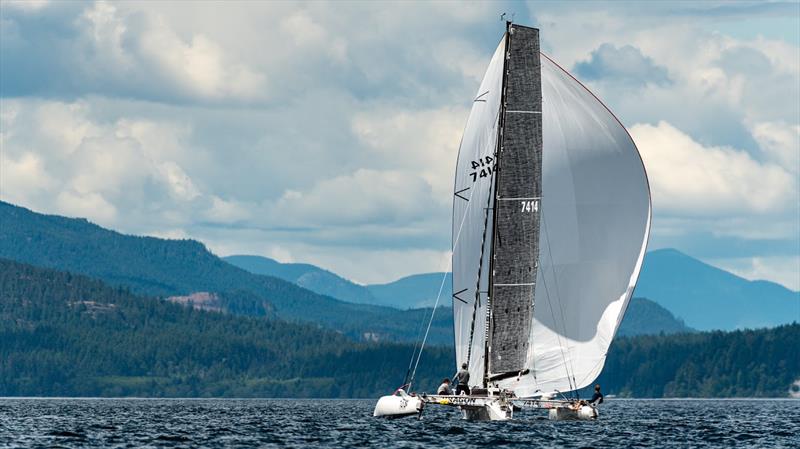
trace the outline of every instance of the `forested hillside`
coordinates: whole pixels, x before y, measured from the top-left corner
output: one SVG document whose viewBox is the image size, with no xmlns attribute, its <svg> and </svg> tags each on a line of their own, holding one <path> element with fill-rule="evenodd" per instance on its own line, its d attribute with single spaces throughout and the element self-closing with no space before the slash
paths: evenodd
<svg viewBox="0 0 800 449">
<path fill-rule="evenodd" d="M 259 397 L 376 397 L 401 384 L 413 347 L 403 344 L 355 342 L 345 335 L 306 324 L 289 323 L 265 317 L 244 317 L 192 309 L 154 298 L 142 297 L 85 277 L 0 259 L 0 396 L 216 396 Z M 614 341 L 600 381 L 605 393 L 639 397 L 666 397 L 787 396 L 792 382 L 800 377 L 800 324 L 765 330 L 626 337 Z M 451 346 L 428 346 L 420 366 L 417 388 L 430 391 L 455 368 Z"/>
<path fill-rule="evenodd" d="M 318 294 L 278 278 L 253 274 L 229 264 L 209 252 L 201 243 L 191 240 L 173 240 L 125 235 L 99 227 L 85 220 L 40 214 L 0 201 L 0 257 L 44 267 L 84 274 L 112 285 L 130 287 L 134 293 L 155 296 L 169 296 L 203 292 L 218 294 L 223 310 L 236 314 L 260 316 L 272 314 L 285 320 L 309 322 L 323 325 L 358 339 L 389 341 L 414 341 L 417 329 L 407 323 L 419 323 L 429 310 L 400 311 L 392 308 L 350 303 Z M 443 325 L 438 320 L 431 336 L 433 342 L 452 343 L 451 324 Z"/>
<path fill-rule="evenodd" d="M 795 323 L 770 329 L 748 330 L 725 332 L 720 331 L 664 336 L 641 336 L 616 339 L 612 344 L 604 370 L 599 380 L 605 390 L 624 396 L 643 397 L 787 397 L 792 383 L 800 378 L 800 324 Z"/>
<path fill-rule="evenodd" d="M 114 288 L 86 277 L 39 268 L 0 259 L 0 396 L 29 395 L 62 396 L 179 396 L 358 397 L 373 396 L 399 386 L 406 371 L 413 348 L 407 345 L 357 343 L 343 335 L 310 325 L 288 323 L 273 319 L 242 317 L 191 309 L 152 298 L 134 296 L 122 288 Z M 420 366 L 420 385 L 433 385 L 454 366 L 450 348 L 431 348 Z"/>
</svg>

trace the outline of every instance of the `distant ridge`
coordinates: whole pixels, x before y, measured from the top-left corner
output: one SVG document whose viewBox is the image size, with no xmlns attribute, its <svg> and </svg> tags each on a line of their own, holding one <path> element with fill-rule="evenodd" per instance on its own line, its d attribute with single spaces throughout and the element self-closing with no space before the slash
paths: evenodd
<svg viewBox="0 0 800 449">
<path fill-rule="evenodd" d="M 776 283 L 762 280 L 751 281 L 705 263 L 673 249 L 661 249 L 647 253 L 635 295 L 650 298 L 684 320 L 688 326 L 701 330 L 726 330 L 771 327 L 800 321 L 800 292 L 794 292 Z"/>
<path fill-rule="evenodd" d="M 243 255 L 223 256 L 223 260 L 252 273 L 273 276 L 296 284 L 317 293 L 354 303 L 393 306 L 390 302 L 379 302 L 367 288 L 352 282 L 327 270 L 310 264 L 298 263 L 282 263 L 266 257 Z"/>
<path fill-rule="evenodd" d="M 634 296 L 648 298 L 684 322 L 690 328 L 701 330 L 753 328 L 768 327 L 800 321 L 800 292 L 794 292 L 778 284 L 767 281 L 750 281 L 700 261 L 673 249 L 661 249 L 647 253 Z M 291 264 L 290 269 L 271 259 L 254 256 L 233 256 L 225 259 L 238 266 L 249 269 L 239 258 L 248 257 L 254 267 L 255 260 L 262 260 L 257 273 L 276 275 L 283 270 L 292 269 L 294 278 L 300 278 L 304 272 L 313 280 L 300 284 L 314 291 L 330 295 L 346 301 L 384 305 L 398 308 L 431 307 L 435 301 L 444 273 L 426 273 L 408 276 L 389 283 L 360 286 L 330 272 L 310 264 Z M 452 293 L 449 274 L 441 294 L 440 304 L 449 304 Z"/>
<path fill-rule="evenodd" d="M 406 276 L 390 283 L 369 285 L 368 290 L 384 304 L 388 305 L 402 300 L 410 307 L 418 307 L 431 306 L 438 294 L 441 286 L 442 290 L 440 302 L 444 300 L 444 304 L 449 304 L 452 300 L 452 275 L 448 272 L 442 288 L 442 283 L 445 273 L 437 272 Z"/>
<path fill-rule="evenodd" d="M 202 243 L 192 240 L 174 240 L 126 235 L 100 227 L 86 220 L 36 213 L 31 210 L 0 201 L 0 257 L 33 265 L 87 275 L 113 285 L 130 287 L 135 293 L 163 297 L 184 296 L 200 292 L 217 294 L 220 300 L 214 305 L 229 313 L 258 316 L 268 315 L 286 320 L 316 323 L 358 339 L 412 341 L 417 338 L 416 326 L 407 326 L 408 322 L 419 323 L 430 312 L 425 310 L 401 311 L 387 307 L 345 302 L 329 296 L 321 295 L 276 277 L 253 274 L 228 263 L 209 252 Z M 452 325 L 435 321 L 431 336 L 433 342 L 452 342 Z"/>
<path fill-rule="evenodd" d="M 442 284 L 444 273 L 429 273 L 405 277 L 391 283 L 362 286 L 353 283 L 331 272 L 309 264 L 285 264 L 265 257 L 255 256 L 228 256 L 224 260 L 255 273 L 274 275 L 300 284 L 313 291 L 353 302 L 365 302 L 401 308 L 432 306 Z M 632 335 L 684 333 L 694 331 L 661 306 L 647 299 L 634 297 L 617 334 L 623 336 Z M 437 315 L 443 324 L 452 325 L 451 317 L 452 311 L 449 307 L 451 302 L 451 277 L 448 273 L 443 286 L 439 305 L 441 310 Z"/>
</svg>

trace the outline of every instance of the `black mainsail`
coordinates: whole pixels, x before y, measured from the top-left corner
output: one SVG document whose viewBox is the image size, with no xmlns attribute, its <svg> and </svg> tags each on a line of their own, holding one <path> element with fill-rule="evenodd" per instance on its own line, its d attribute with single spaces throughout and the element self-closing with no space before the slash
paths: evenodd
<svg viewBox="0 0 800 449">
<path fill-rule="evenodd" d="M 488 377 L 493 378 L 507 374 L 515 375 L 525 369 L 530 331 L 533 317 L 533 302 L 537 269 L 539 233 L 539 204 L 541 197 L 542 126 L 541 102 L 541 68 L 538 29 L 508 24 L 508 30 L 506 66 L 496 170 L 493 237 L 490 279 L 490 327 L 488 339 Z"/>
</svg>

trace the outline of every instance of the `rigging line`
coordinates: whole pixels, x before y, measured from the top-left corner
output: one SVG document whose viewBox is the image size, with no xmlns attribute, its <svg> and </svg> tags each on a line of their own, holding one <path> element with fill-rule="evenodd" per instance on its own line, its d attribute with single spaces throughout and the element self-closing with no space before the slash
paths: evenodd
<svg viewBox="0 0 800 449">
<path fill-rule="evenodd" d="M 551 263 L 551 270 L 553 274 L 555 285 L 556 301 L 559 307 L 564 333 L 566 336 L 566 321 L 562 303 L 560 300 L 560 290 L 558 282 L 558 277 L 555 271 L 555 265 L 552 253 L 551 245 L 546 221 L 545 220 L 543 226 L 547 243 L 547 248 Z M 577 383 L 575 379 L 575 372 L 574 365 L 570 356 L 569 362 L 572 373 L 572 379 L 577 389 Z M 570 352 L 569 348 L 567 348 L 568 355 Z"/>
<path fill-rule="evenodd" d="M 445 272 L 439 290 L 423 340 L 417 358 L 411 377 L 411 381 L 413 382 L 419 362 L 421 358 L 422 352 L 427 339 L 432 322 L 440 299 L 443 286 L 446 279 L 447 272 Z M 472 203 L 472 197 L 476 189 L 471 189 L 468 203 L 466 207 L 454 242 L 452 248 L 452 253 L 455 253 L 467 214 Z M 502 94 L 494 122 L 498 128 L 501 128 L 499 120 L 501 112 L 503 109 L 503 98 Z M 475 308 L 473 314 L 473 319 L 471 325 L 472 326 L 468 351 L 471 352 L 474 329 Z M 493 186 L 495 170 L 492 174 L 492 183 L 490 183 L 490 191 L 493 192 Z M 450 268 L 451 273 L 453 264 L 451 254 Z M 485 145 L 481 150 L 480 155 L 485 149 Z M 495 142 L 495 149 L 497 152 L 497 142 Z M 506 66 L 506 61 L 504 61 L 504 71 Z M 478 280 L 478 286 L 480 283 L 480 274 Z M 476 305 L 479 298 L 477 295 L 476 300 Z M 508 47 L 506 41 L 506 52 Z M 485 94 L 481 94 L 479 98 L 483 96 Z M 493 193 L 490 193 L 489 197 L 491 197 Z M 480 261 L 482 264 L 482 255 Z M 481 293 L 476 292 L 478 296 Z M 459 147 L 459 155 L 461 149 Z M 501 89 L 503 87 L 501 82 Z"/>
<path fill-rule="evenodd" d="M 422 335 L 422 331 L 424 327 L 425 320 L 424 319 L 419 322 L 418 330 L 415 335 L 416 335 L 414 348 L 412 352 L 412 355 L 410 359 L 408 368 L 403 381 L 403 386 L 409 385 L 409 375 L 411 374 L 411 370 L 413 365 L 414 359 L 416 356 L 418 346 L 419 348 L 420 338 L 418 338 Z"/>
<path fill-rule="evenodd" d="M 442 278 L 436 300 L 429 319 L 426 331 L 420 347 L 416 362 L 413 369 L 409 383 L 413 382 L 421 357 L 435 314 L 447 276 L 448 272 L 452 272 L 452 257 L 451 255 L 449 269 L 446 270 Z M 471 189 L 470 198 L 465 209 L 453 246 L 452 251 L 454 252 L 459 242 L 462 229 L 472 203 L 471 200 L 476 189 Z"/>
<path fill-rule="evenodd" d="M 560 335 L 557 331 L 555 332 L 559 347 L 559 348 L 564 364 L 565 371 L 567 372 L 567 378 L 570 388 L 573 389 L 573 385 L 569 368 L 561 341 Z M 543 272 L 542 281 L 545 288 L 546 297 L 554 324 L 556 323 L 555 314 L 553 313 L 553 309 L 549 291 L 547 284 L 546 274 Z M 552 255 L 551 257 L 551 266 L 552 264 Z M 542 220 L 544 217 L 542 213 Z M 549 246 L 549 240 L 548 243 Z"/>
</svg>

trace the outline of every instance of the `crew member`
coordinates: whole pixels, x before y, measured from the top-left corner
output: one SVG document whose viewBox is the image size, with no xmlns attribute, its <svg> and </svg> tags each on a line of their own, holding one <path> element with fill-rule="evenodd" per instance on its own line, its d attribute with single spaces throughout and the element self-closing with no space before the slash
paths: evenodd
<svg viewBox="0 0 800 449">
<path fill-rule="evenodd" d="M 455 394 L 459 395 L 463 392 L 467 395 L 471 394 L 468 384 L 470 376 L 469 372 L 467 368 L 467 363 L 462 363 L 461 368 L 456 374 L 454 379 L 454 383 L 456 383 L 456 390 Z"/>
<path fill-rule="evenodd" d="M 600 391 L 600 385 L 596 384 L 594 389 L 594 393 L 589 403 L 595 406 L 596 406 L 603 403 L 603 395 Z"/>
<path fill-rule="evenodd" d="M 438 387 L 437 394 L 440 395 L 452 395 L 452 391 L 450 385 L 450 379 L 446 378 L 442 380 L 442 384 Z"/>
</svg>

